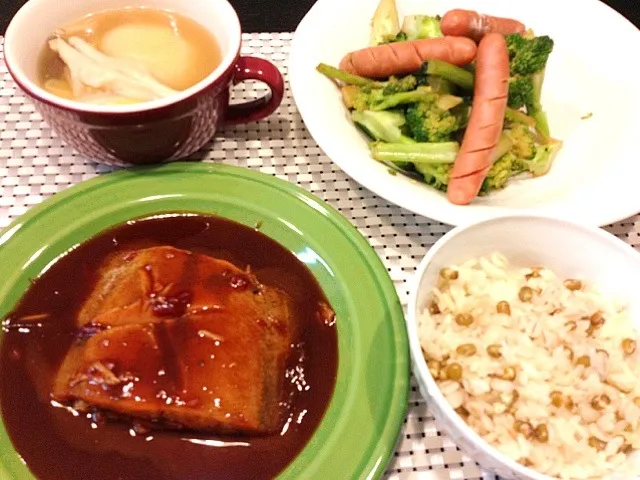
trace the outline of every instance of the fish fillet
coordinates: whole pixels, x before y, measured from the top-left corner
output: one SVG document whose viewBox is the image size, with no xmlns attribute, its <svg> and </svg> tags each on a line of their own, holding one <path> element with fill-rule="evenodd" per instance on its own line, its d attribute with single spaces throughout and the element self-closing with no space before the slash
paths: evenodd
<svg viewBox="0 0 640 480">
<path fill-rule="evenodd" d="M 170 247 L 153 247 L 118 255 L 106 263 L 92 292 L 78 314 L 78 337 L 62 364 L 54 383 L 53 399 L 65 403 L 81 402 L 122 416 L 158 421 L 191 429 L 220 432 L 267 433 L 279 430 L 283 421 L 279 404 L 282 398 L 287 360 L 297 335 L 298 327 L 288 295 L 279 289 L 261 285 L 253 275 L 223 260 Z"/>
</svg>

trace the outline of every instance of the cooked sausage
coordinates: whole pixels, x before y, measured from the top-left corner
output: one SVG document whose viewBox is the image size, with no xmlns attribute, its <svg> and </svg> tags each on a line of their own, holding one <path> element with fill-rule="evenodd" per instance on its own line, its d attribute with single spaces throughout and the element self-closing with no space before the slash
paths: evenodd
<svg viewBox="0 0 640 480">
<path fill-rule="evenodd" d="M 473 101 L 469 121 L 462 140 L 461 147 L 450 174 L 450 179 L 447 191 L 447 200 L 458 205 L 466 205 L 476 197 L 487 174 L 492 165 L 492 154 L 499 141 L 502 130 L 508 95 L 509 60 L 505 37 L 498 33 L 490 33 L 483 38 L 478 46 Z"/>
<path fill-rule="evenodd" d="M 481 40 L 483 36 L 489 33 L 499 33 L 503 35 L 517 34 L 524 34 L 526 29 L 524 24 L 516 20 L 507 18 L 497 17 L 479 13 L 475 11 L 458 9 L 454 9 L 446 13 L 441 20 L 441 29 L 444 35 L 462 36 L 470 38 L 477 42 Z"/>
<path fill-rule="evenodd" d="M 366 48 L 349 53 L 340 61 L 340 68 L 350 73 L 370 78 L 383 78 L 393 75 L 400 75 L 412 73 L 418 71 L 424 62 L 435 59 L 444 61 L 459 66 L 463 66 L 472 62 L 476 55 L 477 48 L 474 42 L 466 37 L 445 37 L 398 42 Z"/>
</svg>

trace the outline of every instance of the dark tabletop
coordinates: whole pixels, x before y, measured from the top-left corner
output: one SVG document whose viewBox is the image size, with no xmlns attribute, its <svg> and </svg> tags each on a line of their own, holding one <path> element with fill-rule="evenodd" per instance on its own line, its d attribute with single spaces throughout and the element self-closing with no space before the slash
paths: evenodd
<svg viewBox="0 0 640 480">
<path fill-rule="evenodd" d="M 304 15 L 316 0 L 230 0 L 238 12 L 244 32 L 268 32 L 293 31 Z M 640 28 L 640 8 L 638 8 L 638 0 L 605 0 L 606 3 L 622 14 Z M 0 0 L 0 34 L 4 32 L 11 18 L 26 0 Z M 74 1 L 72 0 L 51 0 L 53 9 L 56 1 Z M 579 6 L 576 18 L 567 21 L 579 21 Z"/>
</svg>

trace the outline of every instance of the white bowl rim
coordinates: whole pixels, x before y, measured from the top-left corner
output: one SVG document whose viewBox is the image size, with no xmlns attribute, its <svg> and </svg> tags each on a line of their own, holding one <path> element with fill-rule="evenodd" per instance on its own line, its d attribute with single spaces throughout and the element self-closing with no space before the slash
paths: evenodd
<svg viewBox="0 0 640 480">
<path fill-rule="evenodd" d="M 531 213 L 511 214 L 484 219 L 455 227 L 440 238 L 431 246 L 418 265 L 409 285 L 409 295 L 406 319 L 413 370 L 417 378 L 422 380 L 427 386 L 432 399 L 446 415 L 459 431 L 484 453 L 511 470 L 518 474 L 534 480 L 557 480 L 513 460 L 491 445 L 472 429 L 455 411 L 444 397 L 429 371 L 421 349 L 417 328 L 417 318 L 419 286 L 427 268 L 433 259 L 446 244 L 455 237 L 462 235 L 471 229 L 496 223 L 518 220 L 535 219 L 566 226 L 577 230 L 582 234 L 598 237 L 623 253 L 640 256 L 640 252 L 614 235 L 599 227 L 585 224 L 543 214 Z"/>
</svg>

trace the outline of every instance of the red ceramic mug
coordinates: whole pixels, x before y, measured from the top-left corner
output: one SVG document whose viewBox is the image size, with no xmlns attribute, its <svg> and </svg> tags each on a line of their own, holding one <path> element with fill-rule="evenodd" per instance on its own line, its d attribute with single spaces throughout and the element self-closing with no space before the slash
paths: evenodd
<svg viewBox="0 0 640 480">
<path fill-rule="evenodd" d="M 237 14 L 227 0 L 76 0 L 53 3 L 49 0 L 29 0 L 13 18 L 5 34 L 4 51 L 5 61 L 9 72 L 16 83 L 32 101 L 43 117 L 61 139 L 80 153 L 94 160 L 105 164 L 122 166 L 170 161 L 186 157 L 203 147 L 213 136 L 220 125 L 244 123 L 262 119 L 274 112 L 280 104 L 284 93 L 284 81 L 278 69 L 269 61 L 254 57 L 240 56 L 241 30 Z M 50 34 L 57 28 L 91 13 L 133 6 L 170 10 L 193 19 L 206 28 L 215 36 L 222 53 L 222 61 L 214 71 L 199 83 L 183 91 L 162 99 L 131 105 L 102 106 L 68 100 L 49 93 L 40 86 L 37 78 L 38 58 Z M 266 83 L 270 91 L 265 97 L 240 104 L 229 105 L 230 88 L 244 80 L 257 80 Z"/>
</svg>

